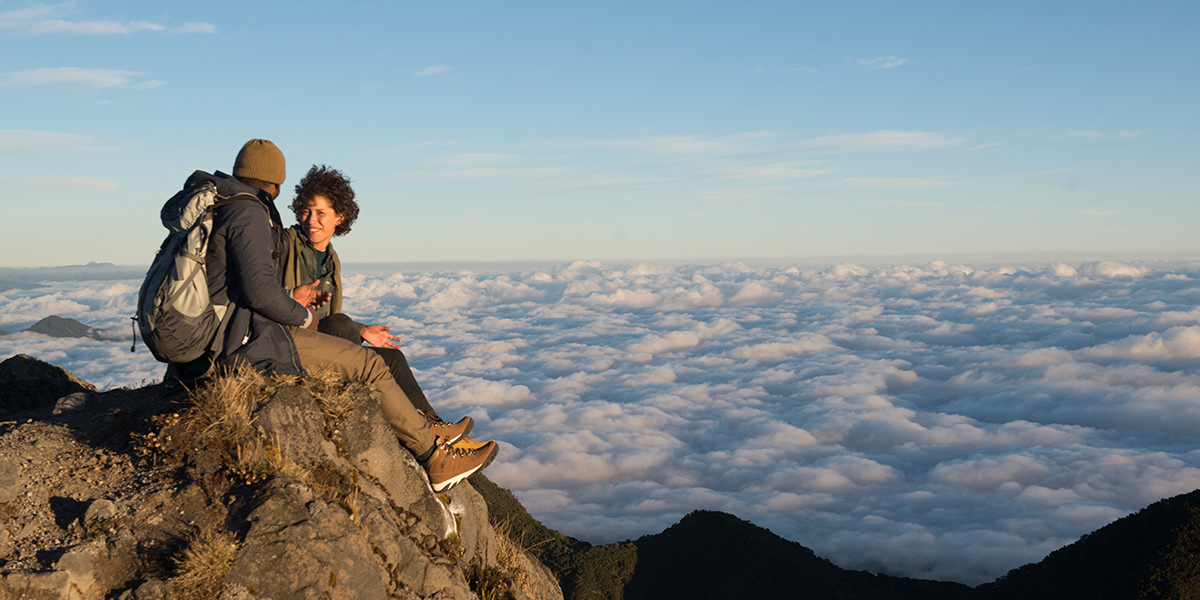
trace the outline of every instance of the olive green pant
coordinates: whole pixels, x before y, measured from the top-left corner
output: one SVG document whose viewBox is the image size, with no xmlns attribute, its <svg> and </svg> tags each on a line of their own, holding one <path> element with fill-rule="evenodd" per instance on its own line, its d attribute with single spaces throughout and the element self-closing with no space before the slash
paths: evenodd
<svg viewBox="0 0 1200 600">
<path fill-rule="evenodd" d="M 304 370 L 324 370 L 336 372 L 347 380 L 367 383 L 375 387 L 381 394 L 381 403 L 385 416 L 402 445 L 416 456 L 422 456 L 434 447 L 436 438 L 424 416 L 416 409 L 392 376 L 388 366 L 378 354 L 359 344 L 304 328 L 290 328 Z"/>
</svg>

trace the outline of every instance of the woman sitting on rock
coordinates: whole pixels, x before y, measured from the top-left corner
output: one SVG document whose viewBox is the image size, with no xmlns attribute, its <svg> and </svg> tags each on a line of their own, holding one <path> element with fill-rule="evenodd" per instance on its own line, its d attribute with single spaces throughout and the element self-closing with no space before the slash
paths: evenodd
<svg viewBox="0 0 1200 600">
<path fill-rule="evenodd" d="M 329 301 L 314 311 L 319 332 L 360 343 L 366 342 L 386 363 L 396 381 L 415 407 L 424 414 L 436 431 L 443 427 L 455 427 L 459 425 L 444 422 L 432 407 L 416 380 L 401 349 L 395 344 L 402 339 L 390 333 L 390 328 L 382 325 L 366 325 L 356 322 L 342 311 L 342 285 L 340 260 L 331 243 L 331 237 L 347 234 L 360 212 L 349 180 L 340 171 L 322 165 L 312 167 L 295 187 L 296 196 L 291 206 L 298 222 L 286 231 L 289 243 L 283 271 L 284 287 L 291 289 L 319 280 L 317 291 L 329 294 Z M 454 445 L 471 447 L 483 444 L 465 437 Z M 470 431 L 470 417 L 464 417 L 468 422 L 466 432 Z"/>
</svg>

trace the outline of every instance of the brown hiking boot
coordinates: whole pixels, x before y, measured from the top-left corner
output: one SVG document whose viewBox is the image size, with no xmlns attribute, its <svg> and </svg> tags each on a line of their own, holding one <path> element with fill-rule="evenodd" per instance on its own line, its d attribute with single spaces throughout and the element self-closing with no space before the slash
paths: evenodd
<svg viewBox="0 0 1200 600">
<path fill-rule="evenodd" d="M 468 416 L 455 423 L 447 423 L 439 418 L 431 417 L 427 415 L 426 419 L 433 432 L 439 439 L 439 443 L 443 442 L 453 444 L 457 442 L 472 431 L 473 426 L 473 420 Z"/>
<path fill-rule="evenodd" d="M 451 443 L 452 446 L 467 450 L 474 450 L 482 447 L 489 443 L 489 441 L 479 441 L 469 435 L 466 435 L 457 441 Z"/>
<path fill-rule="evenodd" d="M 494 441 L 488 441 L 474 449 L 457 448 L 447 443 L 441 443 L 435 448 L 431 457 L 424 464 L 433 492 L 444 492 L 474 473 L 484 468 L 492 462 L 498 453 L 498 444 Z"/>
</svg>

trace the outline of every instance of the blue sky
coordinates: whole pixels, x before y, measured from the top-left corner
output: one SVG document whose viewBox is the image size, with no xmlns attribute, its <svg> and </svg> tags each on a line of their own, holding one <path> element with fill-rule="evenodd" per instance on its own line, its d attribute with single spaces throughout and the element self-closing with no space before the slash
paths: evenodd
<svg viewBox="0 0 1200 600">
<path fill-rule="evenodd" d="M 213 3 L 195 4 L 0 2 L 0 180 L 8 233 L 0 243 L 0 267 L 96 263 L 147 264 L 163 235 L 156 211 L 193 169 L 228 170 L 239 146 L 252 136 L 273 139 L 289 158 L 289 189 L 312 163 L 330 164 L 354 179 L 364 217 L 336 247 L 350 262 L 525 260 L 702 260 L 897 255 L 947 259 L 974 254 L 1088 255 L 1099 258 L 1200 257 L 1198 192 L 1200 5 L 1192 2 L 828 3 L 414 3 Z"/>
</svg>

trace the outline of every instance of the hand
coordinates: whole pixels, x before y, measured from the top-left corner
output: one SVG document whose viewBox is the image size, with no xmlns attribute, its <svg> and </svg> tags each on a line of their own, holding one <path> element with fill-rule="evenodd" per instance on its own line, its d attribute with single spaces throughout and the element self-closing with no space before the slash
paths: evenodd
<svg viewBox="0 0 1200 600">
<path fill-rule="evenodd" d="M 318 280 L 313 282 L 296 287 L 292 292 L 292 296 L 294 300 L 307 308 L 314 310 L 318 309 L 330 300 L 331 296 L 330 292 L 318 291 L 316 288 L 321 281 Z"/>
<path fill-rule="evenodd" d="M 392 342 L 398 342 L 402 341 L 400 338 L 390 334 L 390 328 L 380 325 L 368 325 L 363 327 L 361 334 L 362 339 L 374 347 L 401 349 L 398 345 Z"/>
</svg>

